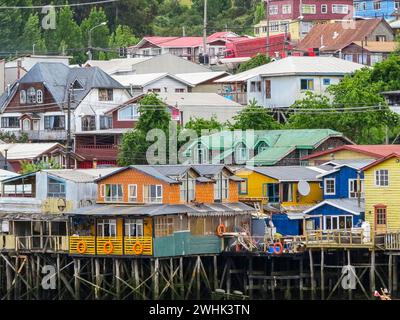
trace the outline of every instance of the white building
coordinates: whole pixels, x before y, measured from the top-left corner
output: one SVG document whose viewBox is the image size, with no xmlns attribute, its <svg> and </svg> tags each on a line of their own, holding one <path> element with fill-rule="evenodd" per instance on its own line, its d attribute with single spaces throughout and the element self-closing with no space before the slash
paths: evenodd
<svg viewBox="0 0 400 320">
<path fill-rule="evenodd" d="M 307 57 L 309 56 L 298 57 L 292 56 L 234 75 L 214 81 L 221 84 L 224 96 L 240 103 L 246 104 L 255 99 L 259 105 L 269 108 L 286 108 L 291 106 L 297 100 L 304 98 L 307 91 L 310 91 L 316 94 L 325 94 L 327 89 L 330 85 L 339 83 L 344 76 L 352 73 L 366 66 L 355 63 L 332 57 Z"/>
</svg>

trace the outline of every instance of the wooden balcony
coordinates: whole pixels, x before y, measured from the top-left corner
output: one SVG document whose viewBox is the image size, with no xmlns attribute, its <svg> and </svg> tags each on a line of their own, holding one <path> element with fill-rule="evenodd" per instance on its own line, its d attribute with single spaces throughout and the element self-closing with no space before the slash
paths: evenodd
<svg viewBox="0 0 400 320">
<path fill-rule="evenodd" d="M 69 254 L 88 255 L 104 255 L 108 256 L 117 255 L 142 256 L 153 256 L 153 241 L 152 237 L 104 237 L 84 236 L 71 236 L 69 239 Z M 135 246 L 138 242 L 142 245 L 143 251 L 138 254 L 135 251 Z"/>
<path fill-rule="evenodd" d="M 65 129 L 62 129 L 58 130 L 36 130 L 20 131 L 16 133 L 17 137 L 21 133 L 23 132 L 27 134 L 29 140 L 41 140 L 58 141 L 62 141 L 66 140 L 67 136 L 66 131 Z"/>
<path fill-rule="evenodd" d="M 0 236 L 0 249 L 9 251 L 24 252 L 32 252 L 36 251 L 53 253 L 58 252 L 68 252 L 68 237 L 66 236 L 26 236 L 22 236 L 6 235 L 4 236 Z"/>
<path fill-rule="evenodd" d="M 118 155 L 118 146 L 116 145 L 77 145 L 75 151 L 78 155 L 82 156 L 87 159 L 91 160 L 95 158 L 102 160 L 116 160 Z"/>
<path fill-rule="evenodd" d="M 15 251 L 16 245 L 15 236 L 11 235 L 0 235 L 0 251 Z"/>
<path fill-rule="evenodd" d="M 387 232 L 384 236 L 384 250 L 389 250 L 394 251 L 399 250 L 400 252 L 400 230 L 396 231 L 391 231 Z"/>
<path fill-rule="evenodd" d="M 374 244 L 372 236 L 365 234 L 363 229 L 359 228 L 354 228 L 350 230 L 315 230 L 307 231 L 305 235 L 305 244 L 307 248 L 373 248 Z"/>
<path fill-rule="evenodd" d="M 242 105 L 246 105 L 248 104 L 247 97 L 247 93 L 245 92 L 232 92 L 230 93 L 221 93 L 219 94 L 228 99 L 236 102 Z"/>
</svg>

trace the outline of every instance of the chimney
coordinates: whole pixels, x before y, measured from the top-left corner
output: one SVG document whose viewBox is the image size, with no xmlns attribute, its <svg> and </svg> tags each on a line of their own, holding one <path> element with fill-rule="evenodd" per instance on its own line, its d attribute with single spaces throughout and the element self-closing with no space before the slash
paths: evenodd
<svg viewBox="0 0 400 320">
<path fill-rule="evenodd" d="M 94 158 L 93 161 L 93 168 L 96 169 L 97 167 L 97 158 Z"/>
<path fill-rule="evenodd" d="M 20 79 L 21 77 L 20 70 L 22 67 L 22 62 L 19 58 L 17 61 L 17 79 Z"/>
</svg>

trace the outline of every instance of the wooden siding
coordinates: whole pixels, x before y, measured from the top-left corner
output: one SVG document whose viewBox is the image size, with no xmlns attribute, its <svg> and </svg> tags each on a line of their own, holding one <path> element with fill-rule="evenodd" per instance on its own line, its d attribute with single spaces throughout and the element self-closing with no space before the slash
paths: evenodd
<svg viewBox="0 0 400 320">
<path fill-rule="evenodd" d="M 216 184 L 209 182 L 211 183 L 197 183 L 195 193 L 196 191 L 195 199 L 196 197 L 196 202 L 203 203 L 210 203 L 214 202 L 214 185 Z"/>
<path fill-rule="evenodd" d="M 317 166 L 323 163 L 325 163 L 332 160 L 348 160 L 367 159 L 371 159 L 375 157 L 373 157 L 364 153 L 350 150 L 339 150 L 337 151 L 332 153 L 319 156 L 309 160 L 309 165 L 315 165 Z"/>
<path fill-rule="evenodd" d="M 370 168 L 364 172 L 365 200 L 365 218 L 370 224 L 373 231 L 375 228 L 375 221 L 374 206 L 381 204 L 387 206 L 387 227 L 388 231 L 393 230 L 400 230 L 400 173 L 400 164 L 397 158 L 391 158 L 375 166 Z M 375 170 L 387 169 L 389 173 L 389 185 L 384 187 L 375 186 Z"/>
</svg>

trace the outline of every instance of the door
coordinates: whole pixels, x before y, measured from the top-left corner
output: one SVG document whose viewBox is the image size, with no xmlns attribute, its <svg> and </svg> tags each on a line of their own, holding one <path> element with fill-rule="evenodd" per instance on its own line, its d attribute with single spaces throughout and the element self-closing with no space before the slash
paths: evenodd
<svg viewBox="0 0 400 320">
<path fill-rule="evenodd" d="M 374 207 L 375 229 L 375 233 L 378 234 L 386 233 L 387 229 L 387 207 L 383 205 L 378 205 Z"/>
<path fill-rule="evenodd" d="M 30 119 L 24 119 L 23 122 L 23 131 L 30 131 L 31 129 L 31 123 Z"/>
<path fill-rule="evenodd" d="M 39 131 L 39 120 L 33 120 L 33 130 L 35 131 Z"/>
</svg>

